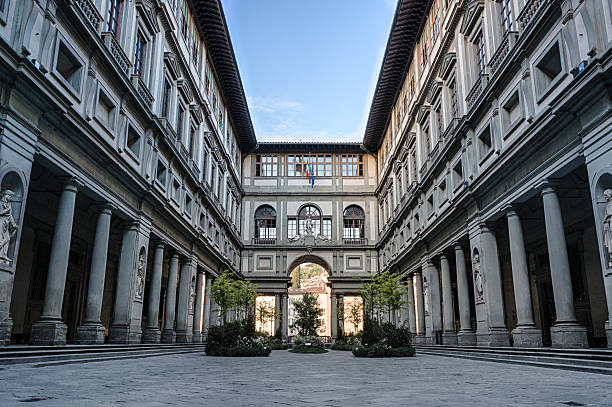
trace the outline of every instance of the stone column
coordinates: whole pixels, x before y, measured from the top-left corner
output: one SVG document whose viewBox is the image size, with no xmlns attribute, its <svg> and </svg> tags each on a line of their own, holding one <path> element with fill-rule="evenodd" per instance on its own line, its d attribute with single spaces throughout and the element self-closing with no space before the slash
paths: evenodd
<svg viewBox="0 0 612 407">
<path fill-rule="evenodd" d="M 178 298 L 176 321 L 176 342 L 185 343 L 191 342 L 192 336 L 192 332 L 188 332 L 188 324 L 187 320 L 189 312 L 189 307 L 190 289 L 192 273 L 192 259 L 187 259 L 181 266 L 179 281 Z"/>
<path fill-rule="evenodd" d="M 197 272 L 196 288 L 195 309 L 193 327 L 193 343 L 202 343 L 202 325 L 204 302 L 204 274 L 201 270 Z"/>
<path fill-rule="evenodd" d="M 491 225 L 484 222 L 480 224 L 482 268 L 484 275 L 484 283 L 485 287 L 484 294 L 486 304 L 488 319 L 488 327 L 487 332 L 483 337 L 477 332 L 477 340 L 479 345 L 488 346 L 509 346 L 509 340 L 508 333 L 505 323 L 504 300 L 496 237 Z"/>
<path fill-rule="evenodd" d="M 123 235 L 116 288 L 113 320 L 110 330 L 109 338 L 111 343 L 119 343 L 123 344 L 134 343 L 141 343 L 142 335 L 142 320 L 143 298 L 145 282 L 147 251 L 149 244 L 150 225 L 143 218 L 134 221 L 125 228 Z"/>
<path fill-rule="evenodd" d="M 407 310 L 407 316 L 408 326 L 411 334 L 416 335 L 416 325 L 415 302 L 413 277 L 409 276 L 406 282 L 406 291 L 407 289 L 406 300 L 407 302 L 405 306 Z"/>
<path fill-rule="evenodd" d="M 433 261 L 429 260 L 427 263 L 428 271 L 427 275 L 429 284 L 428 298 L 430 306 L 432 325 L 431 336 L 432 334 L 432 343 L 435 344 L 435 337 L 437 332 L 442 330 L 442 316 L 440 292 L 440 281 L 438 269 L 436 265 Z"/>
<path fill-rule="evenodd" d="M 588 347 L 586 328 L 577 323 L 575 315 L 570 271 L 561 208 L 557 193 L 550 185 L 546 185 L 542 191 L 546 233 L 550 268 L 556 315 L 556 320 L 551 330 L 552 347 L 578 348 Z"/>
<path fill-rule="evenodd" d="M 280 327 L 282 331 L 282 328 L 281 323 L 282 319 L 281 302 L 281 294 L 275 294 L 275 312 L 274 319 L 275 317 L 274 326 L 274 333 L 275 335 L 277 331 Z"/>
<path fill-rule="evenodd" d="M 84 323 L 77 329 L 77 342 L 80 344 L 103 344 L 105 339 L 105 328 L 102 324 L 100 319 L 101 313 L 107 262 L 108 247 L 112 212 L 112 207 L 107 204 L 101 206 L 98 215 L 93 247 L 87 295 L 87 302 Z"/>
<path fill-rule="evenodd" d="M 338 295 L 338 314 L 337 318 L 338 324 L 338 335 L 344 335 L 345 331 L 344 330 L 344 296 L 342 295 Z"/>
<path fill-rule="evenodd" d="M 448 345 L 457 345 L 457 336 L 455 332 L 454 313 L 452 290 L 451 282 L 450 265 L 448 259 L 445 254 L 441 254 L 440 258 L 441 270 L 442 299 L 443 307 L 443 344 Z"/>
<path fill-rule="evenodd" d="M 512 206 L 507 209 L 507 216 L 512 273 L 517 319 L 517 325 L 513 331 L 513 346 L 518 347 L 537 347 L 542 346 L 542 339 L 540 330 L 535 326 L 532 309 L 531 289 L 528 272 L 528 266 L 521 221 L 517 212 Z"/>
<path fill-rule="evenodd" d="M 165 309 L 164 327 L 161 336 L 162 343 L 174 343 L 176 339 L 176 336 L 174 328 L 175 318 L 176 296 L 179 261 L 179 254 L 175 252 L 171 257 L 169 265 L 169 268 Z"/>
<path fill-rule="evenodd" d="M 211 308 L 212 302 L 212 293 L 211 288 L 213 280 L 210 274 L 206 272 L 205 285 L 204 303 L 203 330 L 203 338 L 205 338 L 208 333 L 208 329 L 212 324 L 212 312 Z"/>
<path fill-rule="evenodd" d="M 153 263 L 148 302 L 147 320 L 145 329 L 143 335 L 143 342 L 148 343 L 159 343 L 161 339 L 161 332 L 159 328 L 159 308 L 161 292 L 161 287 L 163 268 L 164 243 L 160 241 L 155 245 L 155 249 Z"/>
<path fill-rule="evenodd" d="M 336 339 L 338 335 L 338 314 L 337 299 L 336 295 L 332 292 L 331 299 L 331 309 L 330 313 L 331 333 L 332 339 Z"/>
<path fill-rule="evenodd" d="M 457 289 L 459 310 L 460 322 L 460 330 L 458 334 L 458 344 L 468 346 L 472 346 L 476 344 L 476 337 L 471 325 L 471 311 L 469 289 L 469 285 L 467 275 L 465 256 L 463 248 L 460 244 L 456 243 L 455 246 L 456 270 L 457 278 Z"/>
<path fill-rule="evenodd" d="M 282 293 L 281 296 L 282 318 L 282 330 L 283 340 L 287 341 L 288 337 L 288 297 L 287 293 Z"/>
<path fill-rule="evenodd" d="M 74 214 L 77 190 L 77 183 L 73 178 L 65 180 L 59 202 L 50 256 L 42 315 L 40 321 L 32 325 L 31 333 L 31 345 L 62 345 L 66 343 L 67 326 L 62 321 L 62 310 L 66 280 Z"/>
<path fill-rule="evenodd" d="M 420 272 L 414 273 L 415 295 L 415 304 L 417 320 L 416 329 L 417 334 L 415 339 L 415 343 L 420 344 L 425 344 L 425 334 L 426 330 L 425 321 L 424 296 L 423 290 L 422 275 Z"/>
</svg>

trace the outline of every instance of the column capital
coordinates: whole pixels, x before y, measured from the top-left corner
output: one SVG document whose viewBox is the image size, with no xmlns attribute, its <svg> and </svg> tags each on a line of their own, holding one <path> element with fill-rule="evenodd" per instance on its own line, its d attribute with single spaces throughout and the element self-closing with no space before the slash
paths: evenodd
<svg viewBox="0 0 612 407">
<path fill-rule="evenodd" d="M 158 239 L 160 240 L 156 240 L 154 246 L 155 248 L 159 248 L 163 249 L 169 243 L 164 239 Z"/>
<path fill-rule="evenodd" d="M 510 203 L 503 208 L 503 212 L 505 213 L 507 217 L 518 216 L 519 216 L 518 212 L 519 212 L 520 207 L 518 204 L 514 203 Z"/>
<path fill-rule="evenodd" d="M 443 252 L 441 254 L 440 252 L 439 258 L 440 256 L 440 260 L 445 259 L 447 259 L 447 255 Z"/>
<path fill-rule="evenodd" d="M 554 179 L 542 179 L 535 187 L 538 191 L 539 189 L 542 196 L 543 196 L 547 194 L 554 193 L 556 192 L 556 188 L 559 184 L 560 182 L 558 180 Z"/>
<path fill-rule="evenodd" d="M 117 206 L 109 202 L 105 201 L 101 201 L 96 203 L 96 207 L 98 208 L 99 213 L 110 214 L 115 211 L 117 210 Z"/>
<path fill-rule="evenodd" d="M 463 244 L 458 241 L 455 241 L 453 244 L 453 245 L 455 252 L 460 251 L 465 251 L 465 248 Z"/>
<path fill-rule="evenodd" d="M 76 178 L 77 177 L 67 175 L 63 175 L 56 178 L 62 185 L 63 190 L 71 190 L 75 192 L 76 192 L 85 185 Z"/>
<path fill-rule="evenodd" d="M 481 231 L 488 231 L 492 233 L 494 232 L 495 228 L 495 224 L 494 222 L 490 220 L 485 220 L 487 221 L 481 221 L 478 225 Z"/>
</svg>

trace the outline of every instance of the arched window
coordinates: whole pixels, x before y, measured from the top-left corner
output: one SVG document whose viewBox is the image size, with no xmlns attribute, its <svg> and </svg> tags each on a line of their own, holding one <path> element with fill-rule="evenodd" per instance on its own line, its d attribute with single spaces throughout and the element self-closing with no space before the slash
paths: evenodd
<svg viewBox="0 0 612 407">
<path fill-rule="evenodd" d="M 276 236 L 276 213 L 274 209 L 267 205 L 265 205 L 258 208 L 255 213 L 255 235 L 256 243 L 274 243 Z"/>
<path fill-rule="evenodd" d="M 343 238 L 345 239 L 345 243 L 360 243 L 365 236 L 364 230 L 365 216 L 363 210 L 357 206 L 348 206 L 344 212 L 344 217 Z"/>
<path fill-rule="evenodd" d="M 313 233 L 315 237 L 321 234 L 321 214 L 318 208 L 311 205 L 307 205 L 300 210 L 298 214 L 298 228 L 299 234 L 303 236 L 308 234 L 306 228 L 309 218 L 313 228 Z"/>
</svg>

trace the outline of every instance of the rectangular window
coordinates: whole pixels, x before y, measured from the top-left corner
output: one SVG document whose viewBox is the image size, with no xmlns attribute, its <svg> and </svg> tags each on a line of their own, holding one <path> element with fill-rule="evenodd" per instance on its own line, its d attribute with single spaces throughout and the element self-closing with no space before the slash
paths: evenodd
<svg viewBox="0 0 612 407">
<path fill-rule="evenodd" d="M 426 121 L 422 126 L 422 138 L 425 145 L 425 151 L 427 158 L 431 154 L 431 150 L 432 148 L 431 144 L 431 140 L 429 132 L 429 125 Z"/>
<path fill-rule="evenodd" d="M 171 87 L 169 82 L 165 79 L 164 78 L 164 83 L 162 95 L 161 108 L 161 117 L 167 118 L 168 117 L 170 97 Z"/>
<path fill-rule="evenodd" d="M 126 141 L 126 147 L 138 158 L 140 157 L 141 137 L 135 129 L 130 125 L 128 131 Z"/>
<path fill-rule="evenodd" d="M 206 147 L 205 147 L 201 150 L 203 150 L 202 171 L 202 178 L 206 183 L 207 177 L 207 165 L 208 155 L 208 151 Z"/>
<path fill-rule="evenodd" d="M 460 158 L 456 163 L 453 168 L 452 173 L 453 186 L 455 189 L 459 187 L 463 181 L 463 174 L 462 161 Z"/>
<path fill-rule="evenodd" d="M 195 146 L 195 142 L 197 135 L 196 129 L 192 127 L 191 130 L 189 139 L 189 143 L 187 147 L 188 149 L 189 157 L 193 159 L 193 157 Z"/>
<path fill-rule="evenodd" d="M 474 40 L 475 50 L 476 65 L 477 71 L 477 76 L 483 75 L 485 73 L 486 61 L 486 53 L 485 49 L 484 36 L 481 30 L 476 37 L 475 42 Z"/>
<path fill-rule="evenodd" d="M 119 34 L 120 22 L 121 11 L 123 2 L 122 0 L 108 0 L 109 7 L 108 8 L 107 27 L 107 31 L 111 32 L 114 37 L 118 39 Z"/>
<path fill-rule="evenodd" d="M 145 41 L 141 32 L 137 29 L 135 46 L 134 63 L 134 74 L 141 75 L 142 73 L 143 57 L 144 53 Z"/>
<path fill-rule="evenodd" d="M 454 79 L 448 85 L 449 89 L 450 99 L 450 105 L 451 119 L 453 119 L 457 117 L 457 98 L 456 83 Z"/>
<path fill-rule="evenodd" d="M 512 29 L 513 23 L 513 18 L 511 0 L 501 0 L 501 25 L 505 36 Z"/>
<path fill-rule="evenodd" d="M 255 170 L 255 176 L 262 177 L 276 177 L 278 174 L 278 155 L 256 155 Z"/>
<path fill-rule="evenodd" d="M 116 105 L 104 91 L 100 88 L 98 98 L 98 103 L 96 109 L 96 117 L 105 125 L 111 130 L 114 130 L 115 125 L 116 109 Z"/>
<path fill-rule="evenodd" d="M 288 238 L 293 238 L 296 236 L 297 232 L 297 219 L 288 219 Z"/>
<path fill-rule="evenodd" d="M 177 135 L 179 140 L 182 140 L 183 126 L 184 113 L 184 109 L 180 103 L 177 112 L 177 120 L 176 127 Z"/>
<path fill-rule="evenodd" d="M 484 131 L 482 131 L 478 137 L 479 151 L 479 158 L 482 159 L 491 151 L 492 147 L 492 136 L 488 125 Z"/>
<path fill-rule="evenodd" d="M 218 176 L 218 180 L 216 192 L 217 197 L 221 198 L 221 188 L 223 180 L 223 174 L 220 170 L 219 172 Z"/>
<path fill-rule="evenodd" d="M 323 176 L 327 177 L 332 176 L 332 154 L 319 154 L 317 155 L 311 156 L 312 163 L 311 168 L 315 173 L 316 176 Z"/>
<path fill-rule="evenodd" d="M 437 133 L 438 140 L 441 140 L 444 129 L 443 128 L 443 122 L 442 118 L 441 105 L 439 104 L 436 108 L 435 110 Z"/>
<path fill-rule="evenodd" d="M 162 160 L 158 159 L 155 178 L 158 183 L 165 188 L 166 184 L 167 172 L 167 168 L 165 164 Z"/>
<path fill-rule="evenodd" d="M 191 216 L 192 208 L 192 197 L 188 194 L 186 192 L 185 197 L 185 201 L 184 210 L 187 215 Z"/>
<path fill-rule="evenodd" d="M 342 177 L 363 177 L 363 154 L 341 154 L 341 159 Z"/>
<path fill-rule="evenodd" d="M 56 64 L 56 71 L 66 83 L 78 93 L 80 93 L 81 87 L 81 81 L 83 70 L 83 65 L 79 60 L 66 45 L 61 39 L 58 43 L 59 45 Z"/>
<path fill-rule="evenodd" d="M 330 219 L 323 219 L 322 222 L 322 232 L 321 234 L 328 239 L 331 239 L 332 233 L 332 220 Z"/>
</svg>

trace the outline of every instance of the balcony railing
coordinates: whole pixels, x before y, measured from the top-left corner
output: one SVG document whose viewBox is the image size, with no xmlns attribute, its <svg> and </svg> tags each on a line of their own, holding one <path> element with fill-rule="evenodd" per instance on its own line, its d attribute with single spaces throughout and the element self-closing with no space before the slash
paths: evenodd
<svg viewBox="0 0 612 407">
<path fill-rule="evenodd" d="M 473 106 L 475 102 L 481 94 L 488 82 L 488 74 L 481 73 L 470 91 L 467 96 L 466 100 L 469 110 Z"/>
<path fill-rule="evenodd" d="M 367 244 L 367 239 L 365 238 L 344 238 L 344 244 L 347 245 L 363 245 Z"/>
<path fill-rule="evenodd" d="M 450 122 L 444 131 L 442 135 L 442 139 L 445 141 L 449 139 L 449 138 L 458 126 L 461 118 L 455 117 Z"/>
<path fill-rule="evenodd" d="M 131 66 L 129 59 L 118 42 L 114 36 L 111 32 L 104 32 L 101 34 L 104 42 L 106 46 L 109 50 L 111 54 L 122 70 L 125 74 L 129 74 Z"/>
<path fill-rule="evenodd" d="M 492 75 L 494 75 L 516 42 L 518 36 L 518 32 L 514 31 L 509 31 L 505 36 L 502 42 L 494 54 L 489 63 L 490 73 Z"/>
<path fill-rule="evenodd" d="M 75 4 L 80 11 L 85 19 L 90 25 L 94 30 L 97 34 L 101 23 L 103 19 L 96 7 L 94 3 L 90 0 L 72 0 L 72 3 Z"/>
<path fill-rule="evenodd" d="M 276 244 L 276 239 L 274 238 L 253 238 L 253 244 L 260 245 L 272 245 Z"/>
<path fill-rule="evenodd" d="M 530 0 L 523 8 L 517 19 L 518 24 L 521 32 L 524 30 L 529 23 L 540 7 L 545 1 L 543 0 Z"/>
</svg>

